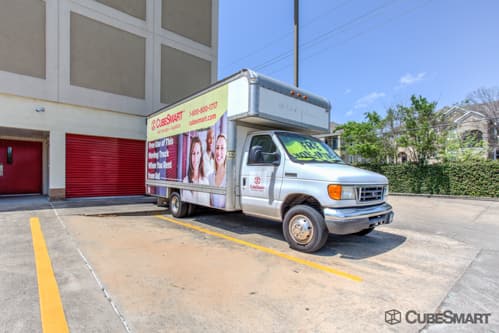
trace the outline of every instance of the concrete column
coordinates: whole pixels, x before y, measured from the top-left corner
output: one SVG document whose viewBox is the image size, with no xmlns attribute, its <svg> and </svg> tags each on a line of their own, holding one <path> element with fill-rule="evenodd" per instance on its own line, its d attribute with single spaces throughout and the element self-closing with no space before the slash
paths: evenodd
<svg viewBox="0 0 499 333">
<path fill-rule="evenodd" d="M 49 142 L 48 138 L 44 138 L 42 144 L 42 194 L 47 195 L 48 195 L 48 178 L 49 180 L 48 173 L 48 156 Z"/>
<path fill-rule="evenodd" d="M 65 143 L 65 132 L 60 130 L 50 130 L 49 147 L 49 190 L 48 192 L 50 200 L 60 200 L 65 199 L 65 150 L 66 152 Z"/>
</svg>

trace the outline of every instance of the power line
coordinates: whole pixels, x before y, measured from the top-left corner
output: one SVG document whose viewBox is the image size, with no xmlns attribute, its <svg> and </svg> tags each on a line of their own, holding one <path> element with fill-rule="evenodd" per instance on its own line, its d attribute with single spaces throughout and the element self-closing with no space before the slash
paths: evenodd
<svg viewBox="0 0 499 333">
<path fill-rule="evenodd" d="M 358 16 L 326 32 L 321 34 L 310 40 L 305 42 L 300 45 L 301 48 L 306 47 L 312 47 L 325 40 L 331 38 L 329 37 L 335 33 L 345 31 L 347 27 L 348 27 L 371 16 L 376 13 L 384 9 L 390 5 L 399 0 L 390 0 L 385 2 L 381 5 Z M 283 60 L 289 57 L 293 54 L 293 50 L 290 50 L 268 60 L 256 66 L 255 65 L 255 70 L 260 70 L 270 66 Z"/>
<path fill-rule="evenodd" d="M 285 33 L 280 35 L 276 38 L 270 41 L 263 46 L 255 50 L 250 52 L 243 56 L 229 63 L 232 64 L 230 65 L 239 63 L 243 60 L 255 55 L 256 54 L 260 53 L 265 50 L 286 38 L 291 37 L 293 33 L 293 30 L 289 30 Z M 349 0 L 345 0 L 338 5 L 325 11 L 311 19 L 306 21 L 305 23 L 301 24 L 301 28 L 304 29 L 310 26 L 321 18 L 331 13 L 331 12 L 340 8 L 346 4 L 352 2 Z"/>
<path fill-rule="evenodd" d="M 427 1 L 418 6 L 413 7 L 401 13 L 400 15 L 392 17 L 379 24 L 372 25 L 365 30 L 358 33 L 348 38 L 341 41 L 336 45 L 342 45 L 347 43 L 363 35 L 372 31 L 386 26 L 394 21 L 419 9 L 422 8 L 433 0 L 427 0 Z M 331 48 L 331 46 L 325 48 L 307 56 L 303 61 L 307 60 L 321 54 L 325 52 Z"/>
<path fill-rule="evenodd" d="M 342 29 L 352 24 L 362 20 L 386 8 L 393 3 L 399 0 L 390 0 L 385 2 L 381 5 L 343 24 L 338 26 L 333 29 L 318 36 L 311 40 L 304 43 L 303 46 L 305 47 L 309 45 L 314 45 L 320 42 L 325 39 L 329 38 L 330 35 L 343 30 Z"/>
<path fill-rule="evenodd" d="M 356 34 L 333 45 L 331 45 L 307 56 L 301 59 L 302 62 L 306 61 L 331 49 L 331 47 L 335 47 L 343 45 L 367 33 L 371 32 L 375 30 L 383 27 L 402 17 L 410 14 L 424 7 L 433 0 L 429 0 L 417 6 L 412 7 L 396 16 L 390 18 L 379 24 L 372 25 L 363 31 Z M 277 73 L 287 68 L 291 65 L 286 65 L 268 73 L 269 75 Z"/>
</svg>

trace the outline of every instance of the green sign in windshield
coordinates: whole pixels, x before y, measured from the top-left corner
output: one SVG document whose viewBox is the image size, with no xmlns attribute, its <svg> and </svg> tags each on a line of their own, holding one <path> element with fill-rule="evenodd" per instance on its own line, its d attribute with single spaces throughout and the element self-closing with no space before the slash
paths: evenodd
<svg viewBox="0 0 499 333">
<path fill-rule="evenodd" d="M 332 149 L 323 142 L 315 138 L 294 133 L 287 133 L 283 132 L 277 135 L 288 153 L 293 160 L 300 162 L 319 162 L 336 163 L 341 162 L 341 159 L 336 155 Z"/>
</svg>

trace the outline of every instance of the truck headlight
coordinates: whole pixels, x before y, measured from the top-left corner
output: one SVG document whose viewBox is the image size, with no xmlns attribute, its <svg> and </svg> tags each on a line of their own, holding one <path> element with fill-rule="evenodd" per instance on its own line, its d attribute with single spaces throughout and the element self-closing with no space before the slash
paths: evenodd
<svg viewBox="0 0 499 333">
<path fill-rule="evenodd" d="M 350 186 L 343 186 L 342 190 L 341 199 L 344 200 L 355 200 L 355 191 L 354 187 Z"/>
<path fill-rule="evenodd" d="M 334 200 L 354 200 L 355 198 L 355 192 L 354 187 L 350 186 L 344 186 L 336 184 L 332 184 L 328 186 L 328 193 L 330 198 Z"/>
</svg>

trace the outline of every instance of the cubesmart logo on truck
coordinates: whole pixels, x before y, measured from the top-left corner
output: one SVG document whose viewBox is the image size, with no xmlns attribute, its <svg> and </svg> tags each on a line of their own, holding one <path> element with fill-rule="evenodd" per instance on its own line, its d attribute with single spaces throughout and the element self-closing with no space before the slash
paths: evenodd
<svg viewBox="0 0 499 333">
<path fill-rule="evenodd" d="M 228 85 L 224 85 L 207 93 L 192 99 L 173 108 L 160 112 L 156 115 L 148 120 L 148 126 L 147 141 L 154 141 L 168 136 L 172 136 L 213 126 L 222 116 L 227 111 L 228 99 Z"/>
<path fill-rule="evenodd" d="M 182 120 L 182 114 L 186 111 L 182 110 L 174 114 L 169 114 L 162 118 L 154 119 L 156 120 L 152 121 L 151 130 L 156 130 L 154 129 L 158 128 L 178 122 Z"/>
</svg>

